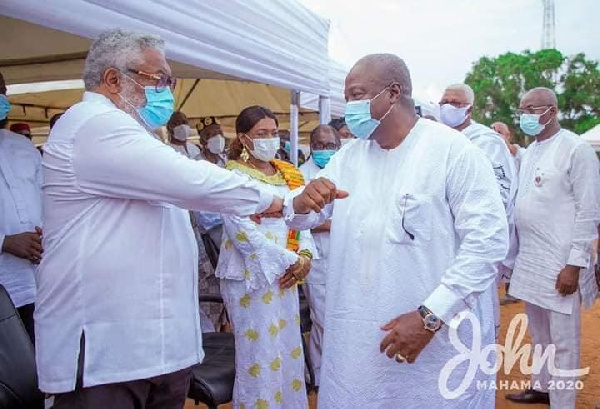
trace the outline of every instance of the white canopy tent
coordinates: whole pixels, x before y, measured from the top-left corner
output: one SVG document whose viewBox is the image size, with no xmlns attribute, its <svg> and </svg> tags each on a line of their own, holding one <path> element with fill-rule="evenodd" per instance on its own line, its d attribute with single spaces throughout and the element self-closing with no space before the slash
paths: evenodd
<svg viewBox="0 0 600 409">
<path fill-rule="evenodd" d="M 594 127 L 583 134 L 581 136 L 584 140 L 592 146 L 596 151 L 600 151 L 600 124 Z"/>
<path fill-rule="evenodd" d="M 5 0 L 0 3 L 0 36 L 11 40 L 0 43 L 0 69 L 8 84 L 16 84 L 81 78 L 84 60 L 92 38 L 110 28 L 120 27 L 158 34 L 166 40 L 168 57 L 175 76 L 180 78 L 246 80 L 275 86 L 293 91 L 296 96 L 298 91 L 309 92 L 329 98 L 329 62 L 327 51 L 329 23 L 293 0 L 234 0 L 223 2 L 215 0 L 141 0 L 126 2 L 118 0 Z M 297 129 L 292 129 L 292 144 L 297 144 Z M 298 106 L 291 108 L 292 115 L 298 111 Z"/>
</svg>

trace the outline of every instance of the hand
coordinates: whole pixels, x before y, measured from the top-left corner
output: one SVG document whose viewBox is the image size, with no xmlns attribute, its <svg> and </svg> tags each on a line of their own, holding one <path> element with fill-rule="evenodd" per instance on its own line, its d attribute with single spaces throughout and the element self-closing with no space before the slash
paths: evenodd
<svg viewBox="0 0 600 409">
<path fill-rule="evenodd" d="M 306 186 L 302 193 L 295 197 L 293 201 L 294 213 L 299 214 L 307 214 L 313 211 L 320 214 L 321 209 L 336 199 L 343 199 L 349 196 L 349 194 L 342 190 L 337 190 L 335 185 L 330 181 L 324 178 L 319 178 L 314 180 Z"/>
<path fill-rule="evenodd" d="M 271 204 L 263 213 L 250 216 L 251 220 L 258 224 L 261 224 L 261 218 L 266 217 L 279 218 L 283 217 L 283 204 L 284 202 L 282 198 L 275 196 Z"/>
<path fill-rule="evenodd" d="M 395 359 L 398 353 L 405 357 L 408 363 L 414 363 L 418 356 L 433 337 L 435 333 L 425 329 L 422 317 L 417 310 L 413 312 L 401 315 L 381 327 L 382 330 L 389 332 L 380 344 L 380 351 L 382 354 L 385 350 L 387 356 L 392 359 Z"/>
<path fill-rule="evenodd" d="M 33 264 L 38 264 L 41 259 L 43 251 L 41 239 L 42 239 L 42 230 L 40 227 L 36 227 L 34 232 L 28 232 L 12 235 L 6 235 L 3 243 L 2 250 L 4 252 L 9 253 L 19 258 L 30 260 Z"/>
<path fill-rule="evenodd" d="M 296 263 L 288 268 L 285 273 L 280 279 L 280 289 L 287 289 L 293 286 L 300 280 L 304 279 L 310 270 L 311 262 L 309 258 L 300 254 Z"/>
<path fill-rule="evenodd" d="M 576 266 L 568 265 L 559 273 L 556 283 L 555 287 L 561 295 L 565 296 L 572 294 L 576 292 L 578 288 L 580 267 Z"/>
<path fill-rule="evenodd" d="M 327 221 L 322 224 L 322 225 L 312 229 L 311 230 L 312 233 L 329 232 L 330 232 L 331 228 L 331 220 L 327 220 Z"/>
</svg>

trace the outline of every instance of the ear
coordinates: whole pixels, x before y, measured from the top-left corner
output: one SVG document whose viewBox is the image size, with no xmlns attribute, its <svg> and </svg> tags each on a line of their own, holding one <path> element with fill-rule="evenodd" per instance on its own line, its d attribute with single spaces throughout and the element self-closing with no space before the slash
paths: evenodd
<svg viewBox="0 0 600 409">
<path fill-rule="evenodd" d="M 467 109 L 466 114 L 467 115 L 471 115 L 472 117 L 473 105 L 474 104 L 470 104 L 470 107 Z"/>
<path fill-rule="evenodd" d="M 390 101 L 393 105 L 394 104 L 398 101 L 403 93 L 402 87 L 401 87 L 399 83 L 392 83 L 388 88 L 390 96 Z"/>
<path fill-rule="evenodd" d="M 119 94 L 122 90 L 121 82 L 122 78 L 121 73 L 115 68 L 111 67 L 104 71 L 103 82 L 109 93 L 114 94 Z"/>
</svg>

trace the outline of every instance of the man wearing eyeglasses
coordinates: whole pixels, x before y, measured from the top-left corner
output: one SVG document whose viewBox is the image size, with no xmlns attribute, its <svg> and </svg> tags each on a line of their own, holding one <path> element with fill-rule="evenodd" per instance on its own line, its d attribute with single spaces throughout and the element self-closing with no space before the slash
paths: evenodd
<svg viewBox="0 0 600 409">
<path fill-rule="evenodd" d="M 580 368 L 580 305 L 590 307 L 596 299 L 597 290 L 592 263 L 593 242 L 597 235 L 596 226 L 600 216 L 600 170 L 597 157 L 592 147 L 574 133 L 561 128 L 558 118 L 557 97 L 551 89 L 536 88 L 523 95 L 520 104 L 520 126 L 524 133 L 536 138 L 522 156 L 519 189 L 516 202 L 516 224 L 519 234 L 519 250 L 511 280 L 510 295 L 525 300 L 530 332 L 534 345 L 540 345 L 546 350 L 550 347 L 555 348 L 554 366 L 562 370 L 575 370 Z M 575 408 L 577 387 L 573 387 L 578 377 L 560 377 L 545 364 L 540 373 L 532 373 L 532 388 L 518 394 L 507 394 L 507 399 L 521 403 L 549 403 L 551 407 L 564 409 Z"/>
<path fill-rule="evenodd" d="M 190 367 L 203 359 L 202 338 L 198 317 L 197 250 L 188 214 L 184 209 L 230 213 L 242 216 L 282 210 L 282 200 L 265 192 L 256 184 L 207 162 L 190 160 L 156 138 L 151 131 L 166 124 L 172 114 L 174 80 L 164 54 L 164 42 L 156 36 L 116 29 L 104 33 L 92 44 L 85 63 L 84 80 L 86 91 L 81 102 L 67 110 L 51 131 L 42 164 L 44 173 L 44 257 L 38 270 L 36 310 L 37 360 L 40 389 L 55 394 L 54 409 L 73 408 L 182 408 L 189 383 Z"/>
<path fill-rule="evenodd" d="M 319 258 L 312 261 L 310 274 L 306 277 L 306 285 L 303 287 L 309 304 L 312 323 L 309 344 L 309 352 L 315 376 L 315 386 L 319 387 L 325 307 L 325 287 L 329 263 L 328 258 L 329 254 L 331 221 L 329 220 L 323 224 L 311 230 Z M 319 172 L 328 164 L 332 157 L 341 147 L 340 139 L 335 128 L 329 125 L 319 125 L 310 133 L 310 142 L 311 154 L 308 160 L 300 168 L 306 183 L 314 180 Z"/>
<path fill-rule="evenodd" d="M 475 122 L 472 118 L 473 107 L 475 96 L 471 87 L 466 84 L 454 84 L 447 87 L 440 101 L 440 118 L 443 123 L 462 133 L 486 154 L 494 171 L 509 225 L 511 248 L 516 248 L 516 233 L 514 227 L 514 202 L 517 190 L 517 181 L 518 173 L 514 162 L 503 138 L 490 128 Z M 497 282 L 508 279 L 514 263 L 515 253 L 509 252 L 505 260 L 497 265 L 498 271 Z M 497 291 L 495 297 L 496 330 L 499 331 L 500 319 L 499 301 Z"/>
</svg>

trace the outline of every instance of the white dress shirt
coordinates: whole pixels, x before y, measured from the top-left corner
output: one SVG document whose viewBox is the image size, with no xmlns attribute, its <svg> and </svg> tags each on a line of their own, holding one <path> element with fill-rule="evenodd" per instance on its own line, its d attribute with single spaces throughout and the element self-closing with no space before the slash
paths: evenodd
<svg viewBox="0 0 600 409">
<path fill-rule="evenodd" d="M 505 258 L 508 241 L 507 221 L 492 169 L 483 153 L 456 131 L 425 119 L 420 119 L 403 142 L 396 149 L 384 150 L 374 141 L 356 141 L 341 148 L 319 175 L 334 182 L 338 188 L 349 192 L 349 197 L 328 206 L 319 214 L 295 215 L 291 205 L 294 192 L 286 196 L 285 215 L 291 227 L 302 229 L 317 227 L 331 216 L 330 265 L 327 280 L 323 361 L 321 369 L 319 404 L 322 408 L 399 408 L 403 407 L 486 408 L 494 405 L 494 390 L 478 390 L 475 380 L 466 392 L 455 400 L 447 400 L 441 395 L 438 381 L 442 367 L 459 352 L 449 342 L 447 324 L 438 332 L 413 365 L 399 364 L 379 352 L 379 345 L 385 334 L 380 327 L 401 314 L 415 311 L 422 304 L 451 326 L 456 325 L 455 315 L 469 309 L 478 317 L 482 346 L 493 343 L 495 336 L 492 298 L 497 263 Z M 458 326 L 458 336 L 469 345 L 472 337 L 470 324 Z M 461 381 L 467 368 L 462 366 L 451 375 Z M 478 372 L 474 379 L 490 381 L 495 377 Z"/>
<path fill-rule="evenodd" d="M 516 224 L 519 235 L 519 250 L 511 280 L 510 294 L 540 307 L 565 314 L 571 314 L 573 307 L 573 297 L 579 297 L 578 293 L 565 296 L 559 294 L 555 287 L 559 273 L 567 264 L 580 267 L 580 288 L 583 306 L 589 307 L 594 302 L 597 289 L 591 260 L 593 252 L 593 242 L 597 237 L 597 226 L 600 213 L 600 169 L 595 151 L 578 136 L 566 130 L 562 130 L 547 140 L 532 143 L 523 154 L 520 175 L 520 184 L 516 204 Z"/>
<path fill-rule="evenodd" d="M 191 161 L 153 137 L 130 116 L 99 94 L 86 92 L 82 101 L 67 111 L 50 134 L 43 159 L 44 179 L 43 189 L 45 225 L 44 238 L 45 255 L 38 271 L 38 294 L 35 318 L 37 358 L 40 388 L 45 392 L 56 393 L 71 391 L 75 386 L 80 337 L 85 332 L 84 387 L 147 378 L 173 372 L 198 363 L 203 357 L 198 312 L 197 273 L 197 249 L 188 214 L 187 209 L 250 215 L 265 210 L 273 200 L 273 194 L 263 191 L 257 184 L 203 161 Z"/>
<path fill-rule="evenodd" d="M 25 137 L 6 130 L 0 130 L 0 282 L 6 289 L 16 307 L 33 303 L 35 299 L 35 266 L 28 260 L 19 258 L 11 254 L 1 252 L 5 236 L 26 232 L 34 232 L 36 226 L 41 226 L 41 179 L 40 154 L 30 141 Z"/>
</svg>

